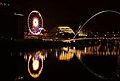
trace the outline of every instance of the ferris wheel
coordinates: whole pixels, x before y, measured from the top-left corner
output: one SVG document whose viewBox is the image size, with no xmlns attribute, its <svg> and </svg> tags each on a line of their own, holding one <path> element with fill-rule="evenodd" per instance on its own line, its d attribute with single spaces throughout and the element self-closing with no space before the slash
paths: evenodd
<svg viewBox="0 0 120 81">
<path fill-rule="evenodd" d="M 38 11 L 34 10 L 32 11 L 31 11 L 28 17 L 28 24 L 29 32 L 34 35 L 38 35 L 42 33 L 40 32 L 44 29 L 43 26 L 43 19 L 41 15 Z"/>
</svg>

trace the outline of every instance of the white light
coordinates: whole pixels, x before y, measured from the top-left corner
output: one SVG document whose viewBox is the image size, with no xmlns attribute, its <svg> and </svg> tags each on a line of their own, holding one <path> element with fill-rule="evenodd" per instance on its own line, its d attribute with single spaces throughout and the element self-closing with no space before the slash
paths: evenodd
<svg viewBox="0 0 120 81">
<path fill-rule="evenodd" d="M 24 55 L 25 62 L 27 59 L 27 55 Z"/>
<path fill-rule="evenodd" d="M 19 16 L 25 16 L 22 14 L 18 14 L 15 12 L 14 11 L 14 15 Z"/>
<path fill-rule="evenodd" d="M 36 71 L 39 67 L 39 61 L 36 59 L 34 60 L 32 66 L 34 71 L 35 70 Z"/>
<path fill-rule="evenodd" d="M 56 57 L 58 57 L 58 52 L 56 50 Z"/>
<path fill-rule="evenodd" d="M 12 40 L 13 40 L 12 36 L 11 39 Z"/>
<path fill-rule="evenodd" d="M 86 48 L 85 46 L 84 50 L 85 54 L 87 52 Z"/>
<path fill-rule="evenodd" d="M 75 40 L 72 41 L 75 42 Z"/>
<path fill-rule="evenodd" d="M 10 6 L 10 4 L 7 5 Z"/>
<path fill-rule="evenodd" d="M 33 25 L 34 27 L 38 27 L 39 23 L 38 18 L 34 18 L 33 21 Z"/>
<path fill-rule="evenodd" d="M 77 48 L 73 47 L 74 50 Z"/>
</svg>

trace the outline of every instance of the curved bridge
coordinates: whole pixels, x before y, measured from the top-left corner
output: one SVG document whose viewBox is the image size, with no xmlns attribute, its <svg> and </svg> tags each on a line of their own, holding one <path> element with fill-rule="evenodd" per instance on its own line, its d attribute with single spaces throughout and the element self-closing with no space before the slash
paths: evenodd
<svg viewBox="0 0 120 81">
<path fill-rule="evenodd" d="M 74 40 L 78 34 L 89 21 L 98 15 L 104 13 L 108 12 L 115 13 L 120 15 L 120 12 L 112 10 L 103 10 L 105 11 L 101 11 L 95 14 L 91 17 L 79 28 L 78 29 L 76 33 L 73 38 Z"/>
</svg>

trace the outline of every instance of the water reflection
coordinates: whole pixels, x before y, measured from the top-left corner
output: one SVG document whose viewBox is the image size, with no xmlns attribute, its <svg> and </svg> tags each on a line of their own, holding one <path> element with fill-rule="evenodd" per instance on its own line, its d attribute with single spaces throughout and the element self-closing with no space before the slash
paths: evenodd
<svg viewBox="0 0 120 81">
<path fill-rule="evenodd" d="M 32 53 L 29 54 L 28 65 L 28 71 L 30 75 L 34 78 L 40 77 L 38 76 L 41 74 L 43 67 L 43 56 L 42 56 L 40 51 L 36 51 L 38 52 Z"/>
<path fill-rule="evenodd" d="M 120 56 L 118 56 L 117 65 L 116 69 L 116 73 L 117 77 L 120 77 Z"/>
<path fill-rule="evenodd" d="M 23 56 L 22 57 L 27 64 L 27 70 L 29 74 L 32 78 L 38 78 L 44 74 L 45 70 L 47 70 L 46 67 L 48 67 L 48 65 L 53 63 L 54 62 L 59 64 L 60 61 L 60 63 L 64 63 L 64 62 L 70 64 L 76 57 L 79 63 L 79 64 L 77 65 L 82 64 L 83 67 L 87 69 L 86 70 L 97 77 L 98 77 L 103 80 L 107 80 L 117 79 L 115 78 L 120 79 L 120 73 L 120 43 L 118 43 L 115 45 L 114 45 L 110 43 L 102 44 L 104 43 L 100 43 L 96 45 L 91 45 L 87 46 L 80 48 L 82 47 L 77 47 L 71 46 L 59 48 L 50 48 L 42 49 L 34 51 L 29 51 L 19 52 L 19 56 Z M 60 70 L 60 67 L 64 67 L 66 66 L 61 66 L 57 67 L 57 65 L 52 66 L 54 67 L 50 66 L 55 69 L 56 67 L 57 69 L 55 70 Z M 71 66 L 74 67 L 74 68 L 77 67 L 79 66 Z M 81 70 L 82 69 L 75 69 L 77 70 Z M 22 76 L 22 80 L 24 77 L 25 76 Z M 45 65 L 45 68 L 42 68 L 44 67 Z M 73 73 L 72 75 L 74 75 Z M 47 76 L 46 74 L 45 76 Z M 110 47 L 111 46 L 113 47 Z"/>
</svg>

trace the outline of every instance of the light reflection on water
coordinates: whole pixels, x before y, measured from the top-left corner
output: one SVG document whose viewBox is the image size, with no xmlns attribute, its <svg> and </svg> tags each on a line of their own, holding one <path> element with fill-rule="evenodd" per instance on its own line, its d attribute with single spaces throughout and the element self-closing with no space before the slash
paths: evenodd
<svg viewBox="0 0 120 81">
<path fill-rule="evenodd" d="M 34 51 L 29 51 L 19 52 L 19 56 L 23 56 L 22 57 L 27 64 L 26 65 L 28 66 L 24 66 L 28 68 L 27 70 L 30 76 L 34 78 L 40 78 L 40 76 L 44 76 L 41 74 L 45 71 L 42 70 L 47 70 L 43 67 L 48 65 L 47 64 L 47 63 L 50 64 L 47 62 L 51 62 L 51 60 L 56 59 L 53 61 L 62 62 L 66 62 L 68 63 L 74 60 L 74 58 L 77 58 L 80 64 L 82 64 L 84 68 L 97 77 L 104 80 L 110 79 L 119 78 L 120 74 L 120 46 L 113 46 L 113 48 L 112 49 L 108 47 L 109 45 L 110 44 L 102 45 L 104 44 L 101 44 L 97 45 L 91 45 L 86 47 L 78 48 L 73 46 L 73 47 L 71 46 L 59 48 L 50 48 L 42 49 Z M 22 79 L 24 79 L 24 76 L 21 75 Z M 49 60 L 46 62 L 44 61 Z M 33 62 L 36 61 L 36 63 Z M 54 66 L 53 68 L 55 68 Z M 78 70 L 80 70 L 79 68 Z M 72 75 L 74 75 L 73 73 Z"/>
<path fill-rule="evenodd" d="M 40 51 L 38 51 L 33 54 L 30 53 L 28 60 L 28 71 L 31 77 L 32 76 L 34 78 L 40 77 L 38 76 L 41 74 L 43 67 L 43 56 L 42 56 Z"/>
</svg>

